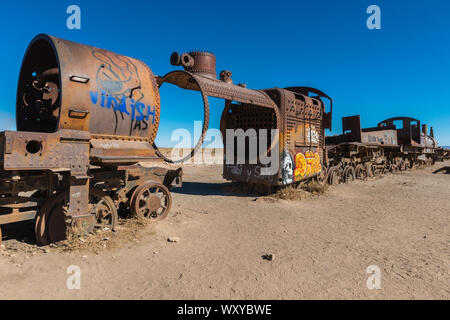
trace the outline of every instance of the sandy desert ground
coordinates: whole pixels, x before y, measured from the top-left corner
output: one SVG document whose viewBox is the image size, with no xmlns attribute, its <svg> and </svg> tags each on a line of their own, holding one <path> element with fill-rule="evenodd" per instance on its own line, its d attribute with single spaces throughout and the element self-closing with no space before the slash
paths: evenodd
<svg viewBox="0 0 450 320">
<path fill-rule="evenodd" d="M 449 161 L 431 167 L 332 187 L 323 195 L 306 195 L 300 200 L 283 200 L 236 192 L 221 176 L 221 166 L 185 167 L 184 188 L 173 190 L 173 208 L 167 220 L 146 227 L 113 247 L 106 242 L 102 251 L 86 249 L 63 252 L 54 247 L 37 248 L 31 239 L 6 239 L 0 254 L 0 298 L 7 299 L 353 299 L 450 299 L 450 174 L 431 174 L 437 168 L 450 165 Z M 77 290 L 66 289 L 67 268 L 72 265 L 79 266 L 81 271 L 81 288 Z M 368 277 L 367 268 L 375 264 L 381 269 L 381 290 L 368 290 L 366 283 Z M 275 258 L 270 262 L 261 257 L 271 253 Z M 168 242 L 170 237 L 179 237 L 179 242 Z"/>
</svg>

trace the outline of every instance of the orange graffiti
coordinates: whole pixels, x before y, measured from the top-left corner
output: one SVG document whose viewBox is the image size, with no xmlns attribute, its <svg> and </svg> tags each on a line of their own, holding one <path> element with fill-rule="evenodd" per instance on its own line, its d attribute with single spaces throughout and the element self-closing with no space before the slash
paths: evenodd
<svg viewBox="0 0 450 320">
<path fill-rule="evenodd" d="M 308 151 L 304 153 L 298 153 L 295 158 L 295 171 L 294 175 L 295 177 L 299 176 L 303 177 L 312 175 L 320 173 L 322 171 L 322 167 L 320 161 L 320 156 L 318 152 L 313 153 L 312 151 Z"/>
</svg>

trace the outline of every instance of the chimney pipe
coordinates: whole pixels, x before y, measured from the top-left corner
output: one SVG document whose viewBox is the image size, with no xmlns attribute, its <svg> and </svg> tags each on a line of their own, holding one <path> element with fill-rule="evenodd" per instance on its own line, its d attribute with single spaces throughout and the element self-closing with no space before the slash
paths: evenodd
<svg viewBox="0 0 450 320">
<path fill-rule="evenodd" d="M 428 135 L 428 130 L 426 129 L 428 129 L 426 124 L 423 124 L 422 127 L 422 131 L 425 136 Z"/>
</svg>

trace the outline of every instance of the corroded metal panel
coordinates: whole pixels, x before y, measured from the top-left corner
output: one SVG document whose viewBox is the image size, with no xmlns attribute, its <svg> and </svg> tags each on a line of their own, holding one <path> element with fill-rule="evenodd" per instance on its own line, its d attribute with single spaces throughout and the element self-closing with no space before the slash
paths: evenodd
<svg viewBox="0 0 450 320">
<path fill-rule="evenodd" d="M 18 88 L 16 113 L 17 117 L 17 130 L 25 131 L 55 132 L 62 129 L 89 131 L 91 134 L 141 137 L 153 142 L 158 128 L 160 109 L 160 99 L 155 77 L 146 64 L 136 59 L 117 54 L 113 52 L 42 34 L 34 38 L 28 48 L 23 61 Z"/>
<path fill-rule="evenodd" d="M 2 147 L 3 159 L 3 168 L 6 170 L 73 170 L 83 172 L 89 167 L 89 140 L 90 136 L 88 132 L 68 130 L 62 130 L 56 133 L 20 132 L 5 131 L 1 134 L 0 139 Z"/>
<path fill-rule="evenodd" d="M 395 130 L 384 130 L 380 131 L 374 131 L 362 132 L 361 135 L 361 142 L 364 143 L 380 144 L 387 145 L 398 145 L 397 135 L 397 131 Z"/>
</svg>

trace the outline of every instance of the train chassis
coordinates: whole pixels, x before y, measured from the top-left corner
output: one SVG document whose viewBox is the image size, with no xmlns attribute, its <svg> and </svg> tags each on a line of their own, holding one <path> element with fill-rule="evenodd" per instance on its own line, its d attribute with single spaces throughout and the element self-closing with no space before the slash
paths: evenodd
<svg viewBox="0 0 450 320">
<path fill-rule="evenodd" d="M 327 179 L 328 184 L 333 185 L 349 182 L 356 180 L 364 180 L 367 178 L 379 176 L 388 173 L 395 173 L 399 171 L 405 171 L 417 167 L 434 164 L 436 160 L 433 154 L 426 155 L 419 149 L 406 151 L 399 147 L 389 147 L 356 143 L 342 143 L 329 149 L 329 161 L 330 165 L 327 171 Z"/>
<path fill-rule="evenodd" d="M 67 232 L 76 231 L 81 234 L 91 233 L 96 228 L 107 228 L 114 231 L 118 220 L 118 212 L 123 211 L 131 212 L 131 216 L 136 216 L 154 221 L 164 219 L 169 212 L 172 203 L 172 199 L 169 189 L 174 186 L 182 186 L 182 169 L 171 170 L 159 167 L 146 168 L 139 165 L 117 167 L 105 168 L 94 168 L 90 170 L 89 206 L 90 216 L 82 219 L 72 219 L 67 214 L 70 198 L 69 193 L 71 175 L 66 171 L 61 172 L 45 171 L 0 171 L 0 226 L 23 221 L 34 220 L 36 240 L 41 245 L 62 241 L 67 238 Z"/>
</svg>

